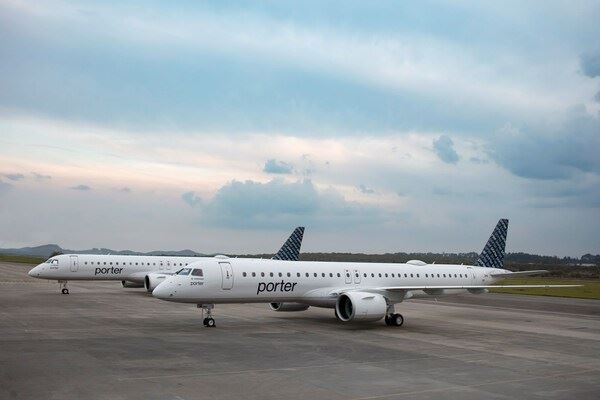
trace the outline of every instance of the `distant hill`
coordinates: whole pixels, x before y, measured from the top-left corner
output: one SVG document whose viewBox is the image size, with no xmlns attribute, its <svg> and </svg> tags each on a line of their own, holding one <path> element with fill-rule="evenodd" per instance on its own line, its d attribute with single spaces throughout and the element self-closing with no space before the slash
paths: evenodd
<svg viewBox="0 0 600 400">
<path fill-rule="evenodd" d="M 393 263 L 399 263 L 414 259 L 421 260 L 425 262 L 442 264 L 449 263 L 462 263 L 471 265 L 475 263 L 478 256 L 477 252 L 459 253 L 400 253 L 371 254 L 357 253 L 301 253 L 300 259 L 306 261 L 368 262 Z M 195 257 L 208 255 L 188 249 L 176 251 L 168 250 L 144 252 L 139 252 L 128 250 L 116 250 L 105 248 L 95 248 L 83 250 L 76 250 L 64 249 L 54 243 L 40 246 L 6 249 L 0 249 L 0 254 L 6 254 L 41 257 L 47 258 L 56 253 L 71 254 L 108 254 L 119 255 L 182 256 Z M 519 252 L 519 253 L 507 253 L 505 260 L 506 266 L 520 266 L 533 265 L 546 266 L 550 265 L 561 266 L 587 266 L 600 265 L 600 255 L 585 254 L 580 258 L 548 256 L 538 255 Z M 229 255 L 231 256 L 265 258 L 270 258 L 274 254 L 247 254 L 243 255 Z"/>
<path fill-rule="evenodd" d="M 55 244 L 47 244 L 49 245 L 44 245 L 32 247 L 14 248 L 0 249 L 0 254 L 6 254 L 31 256 L 47 258 L 56 253 L 69 254 L 103 254 L 126 255 L 173 256 L 186 256 L 190 257 L 201 256 L 205 256 L 205 254 L 199 253 L 188 249 L 176 251 L 161 251 L 139 252 L 128 250 L 115 250 L 104 248 L 96 248 L 84 250 L 76 250 L 64 249 Z"/>
</svg>

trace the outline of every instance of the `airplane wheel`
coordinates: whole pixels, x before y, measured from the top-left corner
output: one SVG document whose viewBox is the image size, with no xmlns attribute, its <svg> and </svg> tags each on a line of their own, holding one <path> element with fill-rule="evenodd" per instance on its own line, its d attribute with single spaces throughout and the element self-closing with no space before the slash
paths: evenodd
<svg viewBox="0 0 600 400">
<path fill-rule="evenodd" d="M 63 288 L 62 290 L 62 294 L 69 294 L 69 290 L 67 288 Z"/>
<path fill-rule="evenodd" d="M 205 326 L 210 327 L 214 327 L 216 326 L 215 321 L 213 318 L 206 318 L 206 321 Z"/>
<path fill-rule="evenodd" d="M 394 326 L 399 327 L 403 325 L 404 319 L 402 315 L 400 314 L 392 314 L 389 319 L 390 323 L 390 326 Z"/>
<path fill-rule="evenodd" d="M 385 319 L 385 323 L 388 327 L 389 326 L 393 325 L 391 323 L 391 317 L 387 315 L 386 314 L 384 321 Z"/>
</svg>

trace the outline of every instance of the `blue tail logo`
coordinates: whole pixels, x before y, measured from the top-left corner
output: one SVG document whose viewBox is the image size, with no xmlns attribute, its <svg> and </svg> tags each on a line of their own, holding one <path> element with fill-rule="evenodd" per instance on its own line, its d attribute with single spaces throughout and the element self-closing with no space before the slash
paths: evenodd
<svg viewBox="0 0 600 400">
<path fill-rule="evenodd" d="M 297 227 L 290 236 L 281 248 L 273 258 L 274 259 L 292 261 L 298 261 L 302 241 L 305 227 Z"/>
<path fill-rule="evenodd" d="M 476 265 L 489 268 L 503 268 L 503 262 L 505 254 L 505 250 L 508 227 L 508 219 L 500 219 L 497 224 L 493 232 L 477 260 Z"/>
</svg>

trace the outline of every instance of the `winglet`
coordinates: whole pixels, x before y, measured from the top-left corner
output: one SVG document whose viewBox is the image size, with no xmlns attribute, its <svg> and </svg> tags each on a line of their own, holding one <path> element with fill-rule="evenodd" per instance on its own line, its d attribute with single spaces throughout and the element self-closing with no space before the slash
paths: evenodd
<svg viewBox="0 0 600 400">
<path fill-rule="evenodd" d="M 488 240 L 482 252 L 477 260 L 476 265 L 489 268 L 496 268 L 503 269 L 503 262 L 505 254 L 505 249 L 508 226 L 508 219 L 500 219 L 497 224 L 492 234 Z"/>
<path fill-rule="evenodd" d="M 290 236 L 277 253 L 273 258 L 274 259 L 292 261 L 299 261 L 299 255 L 305 227 L 297 227 Z"/>
</svg>

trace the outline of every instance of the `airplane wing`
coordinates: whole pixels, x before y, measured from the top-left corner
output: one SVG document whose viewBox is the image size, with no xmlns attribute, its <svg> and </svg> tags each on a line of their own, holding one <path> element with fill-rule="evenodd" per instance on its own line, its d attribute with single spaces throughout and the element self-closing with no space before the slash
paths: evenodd
<svg viewBox="0 0 600 400">
<path fill-rule="evenodd" d="M 529 271 L 521 271 L 506 273 L 501 273 L 491 274 L 492 277 L 512 277 L 527 276 L 543 274 L 550 272 L 547 270 L 531 270 Z"/>
<path fill-rule="evenodd" d="M 457 289 L 474 290 L 511 288 L 515 289 L 534 288 L 561 288 L 580 287 L 584 285 L 462 285 L 464 286 L 457 285 L 455 286 L 403 286 L 381 287 L 359 287 L 337 288 L 329 292 L 330 296 L 338 295 L 345 292 L 352 291 L 377 292 L 378 293 L 386 292 L 405 291 L 417 290 L 430 291 L 438 291 L 446 289 Z"/>
</svg>

